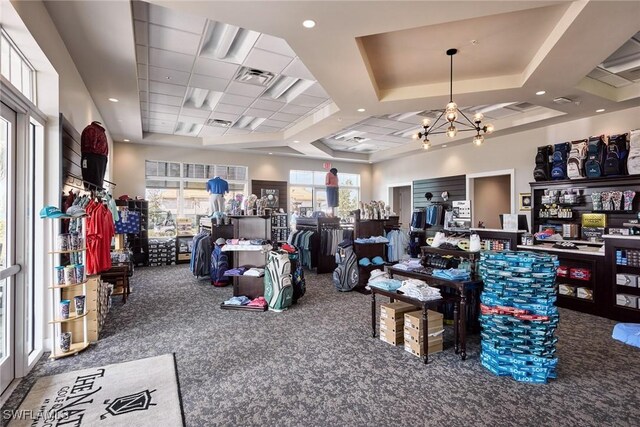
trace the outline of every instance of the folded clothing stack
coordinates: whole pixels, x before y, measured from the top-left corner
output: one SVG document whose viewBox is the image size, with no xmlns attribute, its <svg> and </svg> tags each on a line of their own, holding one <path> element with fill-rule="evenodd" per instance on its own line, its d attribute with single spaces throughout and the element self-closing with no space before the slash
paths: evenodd
<svg viewBox="0 0 640 427">
<path fill-rule="evenodd" d="M 440 289 L 435 288 L 427 285 L 424 281 L 415 279 L 408 279 L 403 281 L 401 286 L 398 291 L 412 298 L 417 299 L 421 301 L 427 301 L 441 299 Z"/>
<path fill-rule="evenodd" d="M 417 258 L 412 258 L 394 265 L 393 267 L 396 269 L 407 271 L 411 271 L 422 270 L 423 268 L 421 263 L 421 259 Z"/>
<path fill-rule="evenodd" d="M 256 298 L 252 300 L 245 296 L 235 296 L 223 302 L 226 305 L 248 306 L 253 307 L 266 307 L 267 303 L 265 299 L 261 296 Z"/>
<path fill-rule="evenodd" d="M 389 243 L 389 241 L 386 237 L 382 236 L 372 236 L 368 238 L 358 238 L 353 241 L 356 243 L 361 243 L 361 244 L 365 243 L 369 244 L 376 243 Z"/>
<path fill-rule="evenodd" d="M 259 268 L 253 267 L 255 268 L 251 268 L 245 271 L 243 275 L 248 276 L 256 277 L 260 277 L 264 276 L 264 273 L 265 269 L 263 268 Z"/>
<path fill-rule="evenodd" d="M 373 270 L 370 274 L 368 285 L 384 290 L 389 291 L 395 291 L 401 287 L 402 282 L 398 280 L 392 279 L 389 276 L 389 274 L 381 270 Z"/>
<path fill-rule="evenodd" d="M 435 269 L 431 272 L 433 276 L 441 278 L 450 280 L 461 281 L 470 280 L 470 274 L 467 270 L 457 269 L 452 268 L 445 270 L 439 269 Z"/>
<path fill-rule="evenodd" d="M 243 275 L 246 270 L 246 268 L 244 267 L 240 267 L 231 269 L 225 271 L 224 276 L 239 276 Z"/>
</svg>

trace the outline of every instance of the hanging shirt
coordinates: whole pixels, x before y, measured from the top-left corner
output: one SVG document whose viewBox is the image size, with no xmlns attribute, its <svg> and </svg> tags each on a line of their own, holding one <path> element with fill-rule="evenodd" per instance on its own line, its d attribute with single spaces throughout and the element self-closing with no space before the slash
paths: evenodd
<svg viewBox="0 0 640 427">
<path fill-rule="evenodd" d="M 210 193 L 215 194 L 224 194 L 229 192 L 228 182 L 219 177 L 214 177 L 207 182 L 207 189 Z"/>
<path fill-rule="evenodd" d="M 107 156 L 108 154 L 108 143 L 104 128 L 96 122 L 93 122 L 83 130 L 81 137 L 81 151 L 83 155 L 89 153 Z"/>
</svg>

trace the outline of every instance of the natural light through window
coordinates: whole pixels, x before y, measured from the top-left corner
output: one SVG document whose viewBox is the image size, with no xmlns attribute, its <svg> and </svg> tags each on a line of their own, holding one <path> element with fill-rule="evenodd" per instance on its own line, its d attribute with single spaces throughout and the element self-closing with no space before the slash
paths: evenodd
<svg viewBox="0 0 640 427">
<path fill-rule="evenodd" d="M 4 30 L 0 30 L 0 73 L 27 98 L 35 104 L 35 92 L 34 77 L 35 69 L 25 58 L 5 32 Z"/>
</svg>

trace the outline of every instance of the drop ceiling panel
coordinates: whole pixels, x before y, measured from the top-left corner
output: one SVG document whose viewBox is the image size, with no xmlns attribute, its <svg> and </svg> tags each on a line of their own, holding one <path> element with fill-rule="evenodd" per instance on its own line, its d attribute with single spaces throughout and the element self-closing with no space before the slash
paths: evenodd
<svg viewBox="0 0 640 427">
<path fill-rule="evenodd" d="M 220 92 L 224 92 L 228 84 L 228 80 L 223 79 L 214 77 L 209 77 L 202 75 L 197 74 L 193 74 L 191 78 L 190 86 L 200 88 L 212 90 Z"/>
<path fill-rule="evenodd" d="M 277 132 L 281 130 L 281 128 L 262 125 L 255 129 L 259 132 Z"/>
<path fill-rule="evenodd" d="M 204 125 L 205 121 L 207 120 L 206 117 L 193 117 L 182 114 L 178 117 L 178 121 L 185 123 L 190 124 Z"/>
<path fill-rule="evenodd" d="M 145 92 L 146 93 L 148 91 L 147 80 L 143 79 L 138 79 L 138 85 L 139 91 Z"/>
<path fill-rule="evenodd" d="M 180 111 L 180 107 L 176 106 L 166 105 L 154 103 L 150 103 L 149 106 L 149 111 L 156 112 L 168 113 L 177 115 Z"/>
<path fill-rule="evenodd" d="M 228 135 L 236 135 L 247 134 L 251 133 L 251 131 L 247 129 L 231 128 L 229 128 L 226 133 Z"/>
<path fill-rule="evenodd" d="M 148 20 L 156 24 L 197 34 L 201 34 L 204 28 L 206 22 L 205 18 L 200 17 L 188 14 L 176 13 L 174 10 L 150 4 L 148 14 Z"/>
<path fill-rule="evenodd" d="M 235 75 L 240 65 L 219 61 L 217 61 L 201 57 L 198 57 L 195 64 L 193 71 L 195 73 L 207 76 L 221 78 L 229 80 Z"/>
<path fill-rule="evenodd" d="M 283 55 L 292 58 L 296 56 L 295 52 L 291 48 L 285 40 L 281 38 L 271 36 L 266 34 L 262 34 L 256 43 L 255 47 L 265 50 Z"/>
<path fill-rule="evenodd" d="M 252 104 L 252 108 L 257 108 L 265 110 L 273 111 L 274 112 L 278 111 L 283 108 L 285 104 L 281 102 L 274 101 L 263 99 L 258 99 Z"/>
<path fill-rule="evenodd" d="M 172 69 L 180 71 L 190 72 L 194 61 L 194 56 L 180 53 L 157 49 L 151 48 L 149 50 L 149 64 L 158 67 Z"/>
<path fill-rule="evenodd" d="M 391 129 L 373 126 L 365 125 L 360 125 L 354 128 L 354 129 L 365 132 L 370 133 L 377 135 L 385 135 L 390 133 L 394 130 Z"/>
<path fill-rule="evenodd" d="M 186 86 L 182 86 L 170 84 L 163 83 L 155 81 L 151 81 L 149 85 L 149 89 L 150 93 L 155 93 L 169 95 L 171 96 L 184 97 L 186 90 Z"/>
<path fill-rule="evenodd" d="M 142 112 L 145 112 L 149 110 L 149 106 L 147 102 L 140 102 L 140 107 Z"/>
<path fill-rule="evenodd" d="M 280 74 L 284 68 L 292 61 L 292 58 L 282 55 L 260 49 L 253 48 L 245 60 L 243 65 L 258 69 Z"/>
<path fill-rule="evenodd" d="M 143 64 L 148 64 L 149 62 L 149 58 L 148 51 L 146 46 L 138 45 L 136 45 L 136 59 L 138 63 Z"/>
<path fill-rule="evenodd" d="M 214 109 L 215 112 L 234 114 L 240 115 L 241 114 L 246 110 L 246 106 L 241 106 L 219 103 L 218 103 Z"/>
<path fill-rule="evenodd" d="M 272 119 L 268 119 L 262 124 L 264 125 L 280 129 L 287 127 L 291 122 L 276 120 Z"/>
<path fill-rule="evenodd" d="M 151 93 L 149 96 L 149 101 L 152 103 L 168 105 L 175 106 L 181 106 L 183 98 L 174 96 L 165 95 L 161 94 Z"/>
<path fill-rule="evenodd" d="M 156 25 L 148 24 L 149 46 L 152 47 L 181 53 L 195 56 L 196 55 L 200 39 L 199 35 Z M 138 43 L 145 44 L 143 42 Z"/>
<path fill-rule="evenodd" d="M 303 106 L 308 107 L 316 107 L 325 102 L 326 99 L 305 95 L 299 95 L 290 102 L 291 104 Z"/>
<path fill-rule="evenodd" d="M 149 19 L 149 12 L 148 14 L 149 4 L 141 1 L 132 1 L 132 10 L 134 18 L 139 20 L 148 21 Z"/>
<path fill-rule="evenodd" d="M 226 94 L 221 98 L 221 103 L 247 107 L 253 103 L 254 98 L 237 95 Z"/>
<path fill-rule="evenodd" d="M 144 64 L 140 63 L 138 63 L 137 66 L 138 77 L 143 78 L 147 78 L 148 68 L 148 66 Z"/>
<path fill-rule="evenodd" d="M 227 93 L 232 94 L 252 97 L 256 97 L 260 95 L 265 89 L 265 87 L 255 85 L 236 82 L 232 81 L 228 86 L 226 90 Z"/>
<path fill-rule="evenodd" d="M 140 21 L 135 19 L 134 24 L 134 30 L 136 42 L 141 45 L 148 46 L 149 42 L 148 35 L 148 26 L 147 22 Z"/>
<path fill-rule="evenodd" d="M 300 78 L 308 80 L 315 80 L 315 78 L 299 58 L 295 58 L 283 71 L 282 74 L 288 76 Z"/>
<path fill-rule="evenodd" d="M 177 85 L 186 86 L 189 81 L 190 73 L 174 70 L 164 68 L 160 68 L 151 66 L 148 71 L 150 80 L 155 81 Z"/>
<path fill-rule="evenodd" d="M 246 111 L 245 115 L 261 118 L 268 118 L 274 114 L 272 111 L 259 109 L 255 108 L 250 108 Z"/>
<path fill-rule="evenodd" d="M 213 119 L 223 120 L 235 122 L 240 116 L 237 114 L 233 114 L 218 112 L 213 112 L 210 117 Z"/>
<path fill-rule="evenodd" d="M 216 127 L 208 126 L 203 126 L 203 127 L 199 135 L 201 137 L 221 136 L 222 135 L 229 129 L 225 128 Z"/>
<path fill-rule="evenodd" d="M 176 121 L 178 117 L 177 116 L 177 115 L 166 113 L 154 112 L 150 112 L 148 116 L 151 120 L 152 119 L 163 121 Z"/>
<path fill-rule="evenodd" d="M 152 126 L 162 126 L 166 127 L 175 125 L 176 120 L 170 120 L 156 119 L 150 118 L 149 121 L 149 125 Z"/>
<path fill-rule="evenodd" d="M 203 118 L 207 118 L 211 115 L 211 111 L 209 110 L 190 108 L 183 107 L 181 111 L 181 115 L 192 117 Z"/>
<path fill-rule="evenodd" d="M 310 96 L 312 96 L 327 99 L 329 98 L 329 96 L 319 83 L 316 82 L 309 88 L 303 93 Z"/>
<path fill-rule="evenodd" d="M 304 115 L 310 112 L 313 108 L 311 107 L 305 107 L 296 105 L 286 104 L 281 110 L 281 112 L 300 116 Z"/>
<path fill-rule="evenodd" d="M 281 112 L 275 114 L 270 118 L 276 120 L 280 120 L 287 123 L 291 123 L 294 122 L 300 118 L 300 117 L 301 116 L 292 114 L 282 113 L 279 113 Z"/>
<path fill-rule="evenodd" d="M 149 125 L 148 131 L 152 133 L 169 134 L 173 134 L 174 127 L 172 126 L 166 127 L 168 126 L 155 126 Z"/>
</svg>

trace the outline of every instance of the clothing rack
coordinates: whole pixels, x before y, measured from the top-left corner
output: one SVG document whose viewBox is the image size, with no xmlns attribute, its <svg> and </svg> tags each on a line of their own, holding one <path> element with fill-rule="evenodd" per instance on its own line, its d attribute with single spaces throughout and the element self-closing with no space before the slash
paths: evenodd
<svg viewBox="0 0 640 427">
<path fill-rule="evenodd" d="M 103 187 L 97 185 L 87 181 L 69 172 L 66 172 L 63 186 L 70 186 L 82 190 L 95 191 L 99 191 L 104 192 L 113 190 L 116 186 L 116 184 L 112 182 L 107 180 L 103 180 L 103 182 L 107 183 L 107 188 Z"/>
<path fill-rule="evenodd" d="M 334 230 L 340 228 L 340 218 L 298 218 L 296 221 L 296 230 L 311 230 L 318 234 L 318 238 L 314 242 L 311 249 L 317 274 L 331 273 L 336 269 L 335 254 L 331 255 L 326 255 L 322 253 L 321 249 L 326 242 L 323 241 L 323 230 Z"/>
</svg>

